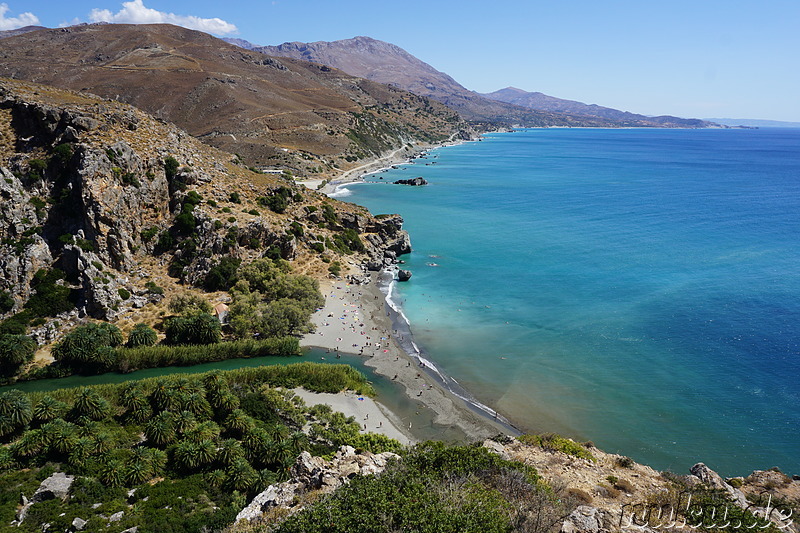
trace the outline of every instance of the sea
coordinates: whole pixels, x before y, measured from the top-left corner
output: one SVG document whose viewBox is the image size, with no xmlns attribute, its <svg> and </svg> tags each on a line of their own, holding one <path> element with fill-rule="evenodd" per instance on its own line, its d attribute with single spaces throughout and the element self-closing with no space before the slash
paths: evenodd
<svg viewBox="0 0 800 533">
<path fill-rule="evenodd" d="M 416 345 L 438 370 L 462 386 L 476 402 L 496 411 L 523 432 L 556 432 L 664 470 L 682 473 L 701 460 L 727 477 L 773 467 L 800 475 L 800 129 L 524 129 L 485 135 L 481 141 L 436 149 L 409 164 L 366 176 L 364 183 L 341 186 L 333 196 L 368 207 L 373 214 L 400 213 L 411 238 L 413 252 L 401 258 L 413 278 L 392 286 L 391 296 L 410 324 Z M 422 187 L 392 185 L 392 181 L 421 176 L 430 183 Z"/>
</svg>

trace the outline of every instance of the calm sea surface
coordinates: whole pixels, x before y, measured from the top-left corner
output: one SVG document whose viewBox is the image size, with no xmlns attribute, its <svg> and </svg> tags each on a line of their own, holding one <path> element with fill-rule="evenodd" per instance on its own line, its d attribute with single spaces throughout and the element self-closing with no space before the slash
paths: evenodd
<svg viewBox="0 0 800 533">
<path fill-rule="evenodd" d="M 396 288 L 418 344 L 436 364 L 482 402 L 497 409 L 523 430 L 560 432 L 657 467 L 682 473 L 699 460 L 729 476 L 776 466 L 789 473 L 800 473 L 800 130 L 607 130 L 551 129 L 487 135 L 486 140 L 437 150 L 414 164 L 371 176 L 372 183 L 347 186 L 339 198 L 366 206 L 374 213 L 401 213 L 415 250 L 404 258 L 414 278 Z M 430 183 L 428 187 L 387 186 L 384 182 L 423 175 Z"/>
</svg>

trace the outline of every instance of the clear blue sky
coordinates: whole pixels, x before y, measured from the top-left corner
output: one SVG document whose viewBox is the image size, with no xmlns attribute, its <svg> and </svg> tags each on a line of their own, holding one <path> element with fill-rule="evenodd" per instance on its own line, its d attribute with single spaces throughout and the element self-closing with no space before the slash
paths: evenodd
<svg viewBox="0 0 800 533">
<path fill-rule="evenodd" d="M 391 2 L 350 0 L 277 0 L 273 1 L 161 0 L 89 0 L 8 0 L 0 6 L 0 30 L 34 22 L 49 27 L 102 19 L 123 22 L 170 21 L 263 45 L 294 41 L 336 40 L 362 35 L 392 42 L 452 77 L 471 90 L 487 92 L 509 86 L 645 114 L 669 114 L 687 117 L 729 117 L 800 121 L 800 0 L 615 0 L 509 1 L 436 0 Z"/>
</svg>

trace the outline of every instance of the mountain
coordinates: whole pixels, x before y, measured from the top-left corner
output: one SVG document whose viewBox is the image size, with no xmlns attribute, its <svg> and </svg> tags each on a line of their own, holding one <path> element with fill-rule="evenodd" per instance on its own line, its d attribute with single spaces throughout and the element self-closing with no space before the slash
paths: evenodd
<svg viewBox="0 0 800 533">
<path fill-rule="evenodd" d="M 715 124 L 698 119 L 687 119 L 670 116 L 663 116 L 651 117 L 600 106 L 595 104 L 586 104 L 575 101 L 562 99 L 546 95 L 540 92 L 529 92 L 516 88 L 509 87 L 483 95 L 487 98 L 537 110 L 572 114 L 576 115 L 600 117 L 617 122 L 622 126 L 651 127 L 671 127 L 694 128 L 709 127 Z"/>
<path fill-rule="evenodd" d="M 13 36 L 44 29 L 48 29 L 41 26 L 26 26 L 20 28 L 9 30 L 0 31 L 0 39 Z"/>
<path fill-rule="evenodd" d="M 333 168 L 347 169 L 358 165 L 358 161 L 416 142 L 445 140 L 454 136 L 469 136 L 470 128 L 455 112 L 437 102 L 373 81 L 357 78 L 330 67 L 284 58 L 273 58 L 254 51 L 247 51 L 204 33 L 170 25 L 128 25 L 104 24 L 35 31 L 4 39 L 0 76 L 28 80 L 72 90 L 87 92 L 130 104 L 177 125 L 208 144 L 242 156 L 249 164 L 293 169 L 302 173 L 330 173 Z"/>
<path fill-rule="evenodd" d="M 750 128 L 800 128 L 800 122 L 777 121 L 773 120 L 755 119 L 720 118 L 719 118 L 707 118 L 705 120 L 732 127 L 740 126 Z"/>
<path fill-rule="evenodd" d="M 246 40 L 238 38 L 222 38 L 222 40 L 230 44 L 249 50 L 253 50 L 261 46 L 252 43 Z"/>
<path fill-rule="evenodd" d="M 353 75 L 396 87 L 440 102 L 457 111 L 468 120 L 511 124 L 520 123 L 531 126 L 614 126 L 613 121 L 600 117 L 580 117 L 568 114 L 534 110 L 489 99 L 465 88 L 451 77 L 415 57 L 396 45 L 363 36 L 353 38 L 329 42 L 322 41 L 310 43 L 292 42 L 279 45 L 258 47 L 253 49 L 275 57 L 288 57 L 312 62 L 336 68 Z"/>
</svg>

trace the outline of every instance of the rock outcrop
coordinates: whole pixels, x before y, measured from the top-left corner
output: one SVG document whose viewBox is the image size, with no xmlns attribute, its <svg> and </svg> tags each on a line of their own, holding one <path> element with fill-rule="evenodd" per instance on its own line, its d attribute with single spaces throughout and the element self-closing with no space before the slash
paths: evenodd
<svg viewBox="0 0 800 533">
<path fill-rule="evenodd" d="M 259 520 L 265 512 L 275 508 L 281 508 L 291 514 L 303 509 L 299 502 L 299 496 L 312 491 L 327 493 L 346 483 L 355 476 L 375 474 L 383 471 L 391 460 L 400 458 L 396 454 L 389 452 L 374 454 L 369 452 L 357 453 L 351 446 L 342 446 L 330 462 L 305 452 L 299 456 L 291 470 L 291 480 L 275 485 L 271 485 L 264 491 L 256 496 L 236 517 L 236 522 L 244 520 L 251 522 Z"/>
<path fill-rule="evenodd" d="M 74 477 L 60 472 L 56 472 L 44 480 L 37 489 L 29 500 L 22 495 L 22 508 L 17 512 L 16 519 L 11 525 L 20 525 L 26 518 L 29 508 L 33 505 L 40 502 L 53 499 L 58 499 L 63 500 L 68 496 Z"/>
<path fill-rule="evenodd" d="M 407 270 L 402 269 L 398 270 L 398 280 L 402 282 L 408 281 L 412 276 L 412 272 L 408 270 Z"/>
<path fill-rule="evenodd" d="M 421 177 L 414 177 L 416 178 L 398 180 L 393 182 L 395 184 L 400 184 L 414 186 L 423 186 L 428 185 L 428 181 Z"/>
</svg>

